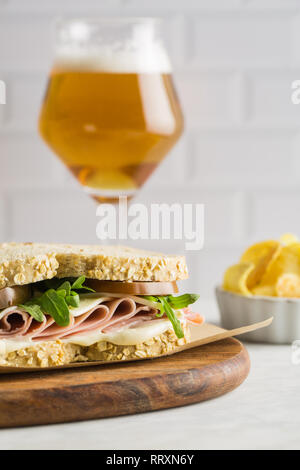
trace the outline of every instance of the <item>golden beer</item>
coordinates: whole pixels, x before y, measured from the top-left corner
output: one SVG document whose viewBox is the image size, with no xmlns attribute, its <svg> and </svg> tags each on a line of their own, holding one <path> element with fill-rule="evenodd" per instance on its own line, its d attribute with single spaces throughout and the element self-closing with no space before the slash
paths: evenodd
<svg viewBox="0 0 300 470">
<path fill-rule="evenodd" d="M 125 61 L 118 66 L 118 59 L 114 57 L 112 71 L 107 64 L 101 66 L 101 53 L 99 58 L 80 66 L 80 61 L 71 64 L 55 64 L 51 73 L 40 117 L 40 130 L 42 137 L 67 166 L 93 198 L 99 201 L 112 200 L 121 195 L 132 196 L 145 181 L 169 151 L 182 133 L 183 121 L 170 73 L 166 67 L 156 66 L 152 69 L 144 66 L 124 68 Z"/>
</svg>

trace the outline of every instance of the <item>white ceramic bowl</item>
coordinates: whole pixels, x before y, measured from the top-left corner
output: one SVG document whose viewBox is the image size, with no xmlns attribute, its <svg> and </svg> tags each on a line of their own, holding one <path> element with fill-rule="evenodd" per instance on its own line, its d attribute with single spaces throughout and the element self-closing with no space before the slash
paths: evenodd
<svg viewBox="0 0 300 470">
<path fill-rule="evenodd" d="M 221 287 L 216 287 L 216 295 L 221 317 L 222 328 L 231 329 L 262 321 L 270 317 L 274 317 L 272 324 L 270 326 L 248 333 L 242 335 L 242 338 L 247 341 L 283 344 L 287 344 L 300 339 L 300 299 L 275 298 L 271 297 L 259 296 L 248 297 L 226 291 Z"/>
</svg>

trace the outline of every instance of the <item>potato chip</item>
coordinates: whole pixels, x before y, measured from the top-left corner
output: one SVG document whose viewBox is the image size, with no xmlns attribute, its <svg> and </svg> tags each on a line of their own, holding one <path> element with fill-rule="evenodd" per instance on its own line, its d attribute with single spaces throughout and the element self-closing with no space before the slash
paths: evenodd
<svg viewBox="0 0 300 470">
<path fill-rule="evenodd" d="M 275 240 L 269 240 L 261 242 L 260 242 L 253 245 L 248 248 L 243 254 L 240 259 L 241 262 L 248 262 L 256 264 L 258 261 L 269 253 L 271 249 L 277 248 L 280 244 L 279 241 Z"/>
<path fill-rule="evenodd" d="M 287 234 L 283 234 L 280 238 L 280 243 L 287 246 L 298 242 L 299 240 L 297 236 L 291 233 L 285 233 Z"/>
<path fill-rule="evenodd" d="M 229 268 L 225 274 L 223 288 L 247 296 L 251 295 L 260 296 L 273 296 L 292 298 L 300 298 L 300 242 L 296 236 L 290 233 L 286 233 L 280 237 L 280 241 L 273 240 L 269 240 L 254 244 L 245 251 L 240 260 L 240 263 Z"/>
<path fill-rule="evenodd" d="M 270 240 L 264 242 L 258 243 L 248 248 L 241 258 L 240 262 L 246 262 L 254 264 L 254 268 L 248 277 L 247 284 L 247 288 L 251 290 L 258 285 L 263 277 L 269 266 L 279 254 L 281 250 L 280 242 L 274 240 Z"/>
<path fill-rule="evenodd" d="M 255 267 L 253 263 L 239 263 L 228 268 L 224 274 L 223 289 L 248 296 L 252 294 L 247 287 L 247 280 L 249 275 Z"/>
<path fill-rule="evenodd" d="M 253 296 L 265 296 L 269 297 L 272 296 L 276 296 L 276 293 L 275 286 L 261 285 L 263 286 L 259 285 L 255 287 L 254 287 L 251 292 Z"/>
<path fill-rule="evenodd" d="M 296 274 L 292 273 L 285 273 L 278 278 L 276 285 L 276 295 L 280 297 L 299 298 L 300 296 L 300 276 Z"/>
<path fill-rule="evenodd" d="M 264 275 L 259 285 L 270 286 L 276 286 L 277 281 L 279 277 L 286 273 L 291 273 L 300 275 L 300 242 L 295 244 L 289 245 L 282 247 L 280 254 L 273 261 L 269 266 Z"/>
</svg>

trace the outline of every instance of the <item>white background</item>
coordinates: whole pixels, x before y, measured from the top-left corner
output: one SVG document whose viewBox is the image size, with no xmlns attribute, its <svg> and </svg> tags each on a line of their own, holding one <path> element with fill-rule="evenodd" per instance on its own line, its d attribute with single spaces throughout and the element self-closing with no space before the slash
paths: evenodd
<svg viewBox="0 0 300 470">
<path fill-rule="evenodd" d="M 175 80 L 186 118 L 186 127 L 184 137 L 140 193 L 138 201 L 175 202 L 197 202 L 206 204 L 205 249 L 197 253 L 188 253 L 191 278 L 186 288 L 201 293 L 203 299 L 212 296 L 214 285 L 220 281 L 225 267 L 234 262 L 248 243 L 268 237 L 276 237 L 287 231 L 300 232 L 300 127 L 300 106 L 291 105 L 291 80 L 300 79 L 300 2 L 296 0 L 28 0 L 0 0 L 0 78 L 7 83 L 7 105 L 0 105 L 0 240 L 96 243 L 95 229 L 96 225 L 95 203 L 78 188 L 65 168 L 40 139 L 37 132 L 37 119 L 51 61 L 52 46 L 51 23 L 59 16 L 160 16 L 166 19 L 167 44 L 173 61 Z M 183 244 L 176 242 L 154 242 L 143 246 L 172 252 L 184 250 Z"/>
</svg>

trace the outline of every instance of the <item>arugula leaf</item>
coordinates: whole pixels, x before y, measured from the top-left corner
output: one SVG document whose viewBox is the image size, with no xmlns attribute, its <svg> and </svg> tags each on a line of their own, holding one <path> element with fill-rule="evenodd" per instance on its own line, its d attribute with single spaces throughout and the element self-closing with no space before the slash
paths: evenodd
<svg viewBox="0 0 300 470">
<path fill-rule="evenodd" d="M 181 327 L 181 325 L 180 321 L 176 316 L 166 297 L 161 297 L 159 296 L 157 297 L 162 304 L 166 314 L 172 325 L 175 333 L 178 338 L 182 338 L 184 337 L 184 333 Z"/>
<path fill-rule="evenodd" d="M 35 320 L 39 322 L 43 322 L 44 318 L 44 314 L 39 305 L 35 304 L 30 305 L 29 301 L 28 303 L 24 304 L 20 304 L 19 307 L 23 308 L 26 312 L 30 314 Z"/>
<path fill-rule="evenodd" d="M 85 276 L 81 276 L 75 280 L 72 285 L 72 289 L 78 289 L 82 288 L 82 286 L 85 281 Z"/>
<path fill-rule="evenodd" d="M 66 301 L 69 306 L 74 307 L 78 307 L 80 302 L 80 298 L 78 294 L 74 291 L 71 291 L 69 296 L 66 296 Z"/>
<path fill-rule="evenodd" d="M 153 302 L 159 303 L 158 307 L 160 311 L 161 312 L 155 315 L 158 317 L 160 317 L 165 313 L 172 324 L 175 333 L 178 338 L 180 338 L 184 337 L 184 333 L 181 327 L 181 325 L 180 321 L 177 317 L 170 303 L 169 304 L 169 300 L 168 296 L 142 296 L 145 298 Z"/>
<path fill-rule="evenodd" d="M 143 297 L 147 300 L 157 303 L 158 303 L 158 307 L 160 311 L 160 313 L 156 314 L 157 317 L 161 317 L 165 313 L 164 310 L 163 306 L 160 302 L 158 298 L 159 297 L 152 296 L 148 296 L 144 295 Z"/>
<path fill-rule="evenodd" d="M 155 315 L 158 317 L 160 317 L 165 313 L 169 319 L 172 324 L 174 331 L 178 338 L 184 337 L 184 334 L 182 330 L 180 321 L 177 317 L 173 309 L 178 310 L 186 307 L 197 301 L 200 295 L 194 294 L 185 294 L 176 297 L 172 295 L 164 296 L 142 296 L 146 299 L 153 302 L 159 303 L 158 307 L 161 312 Z"/>
<path fill-rule="evenodd" d="M 50 289 L 44 293 L 41 297 L 37 299 L 39 304 L 40 304 L 43 311 L 51 316 L 59 326 L 68 326 L 70 322 L 70 314 L 68 306 L 65 299 L 59 295 L 54 289 Z"/>
<path fill-rule="evenodd" d="M 175 297 L 172 295 L 166 296 L 168 297 L 168 301 L 173 308 L 178 309 L 184 308 L 192 304 L 198 300 L 200 296 L 195 294 L 183 294 L 183 295 Z"/>
<path fill-rule="evenodd" d="M 92 292 L 96 292 L 94 290 L 88 287 L 83 285 L 85 281 L 85 276 L 81 276 L 77 279 L 71 278 L 63 278 L 59 279 L 57 278 L 53 278 L 49 280 L 45 280 L 35 283 L 36 287 L 39 291 L 44 292 L 50 289 L 58 290 L 63 289 L 67 291 L 67 295 L 71 295 L 70 294 L 71 289 L 77 290 L 78 289 L 84 289 Z"/>
<path fill-rule="evenodd" d="M 44 314 L 50 315 L 55 321 L 58 326 L 68 326 L 70 322 L 70 308 L 79 306 L 80 300 L 79 294 L 75 291 L 83 289 L 95 292 L 94 290 L 83 285 L 85 281 L 85 276 L 82 276 L 74 281 L 73 279 L 69 280 L 65 279 L 61 285 L 61 281 L 55 278 L 47 281 L 42 281 L 44 284 L 40 283 L 40 287 L 49 286 L 50 288 L 46 290 L 39 296 L 21 305 L 20 306 L 36 320 L 41 323 L 44 318 Z"/>
<path fill-rule="evenodd" d="M 65 298 L 67 294 L 66 290 L 62 289 L 60 289 L 56 291 L 59 296 L 63 298 Z"/>
<path fill-rule="evenodd" d="M 95 290 L 86 286 L 83 286 L 84 282 L 85 282 L 86 278 L 85 276 L 81 276 L 76 280 L 74 281 L 71 287 L 72 290 L 77 290 L 84 289 L 93 292 L 95 292 Z"/>
<path fill-rule="evenodd" d="M 69 296 L 71 291 L 71 285 L 69 281 L 64 281 L 62 285 L 58 288 L 57 287 L 57 291 L 63 290 L 66 291 L 66 296 Z"/>
</svg>

